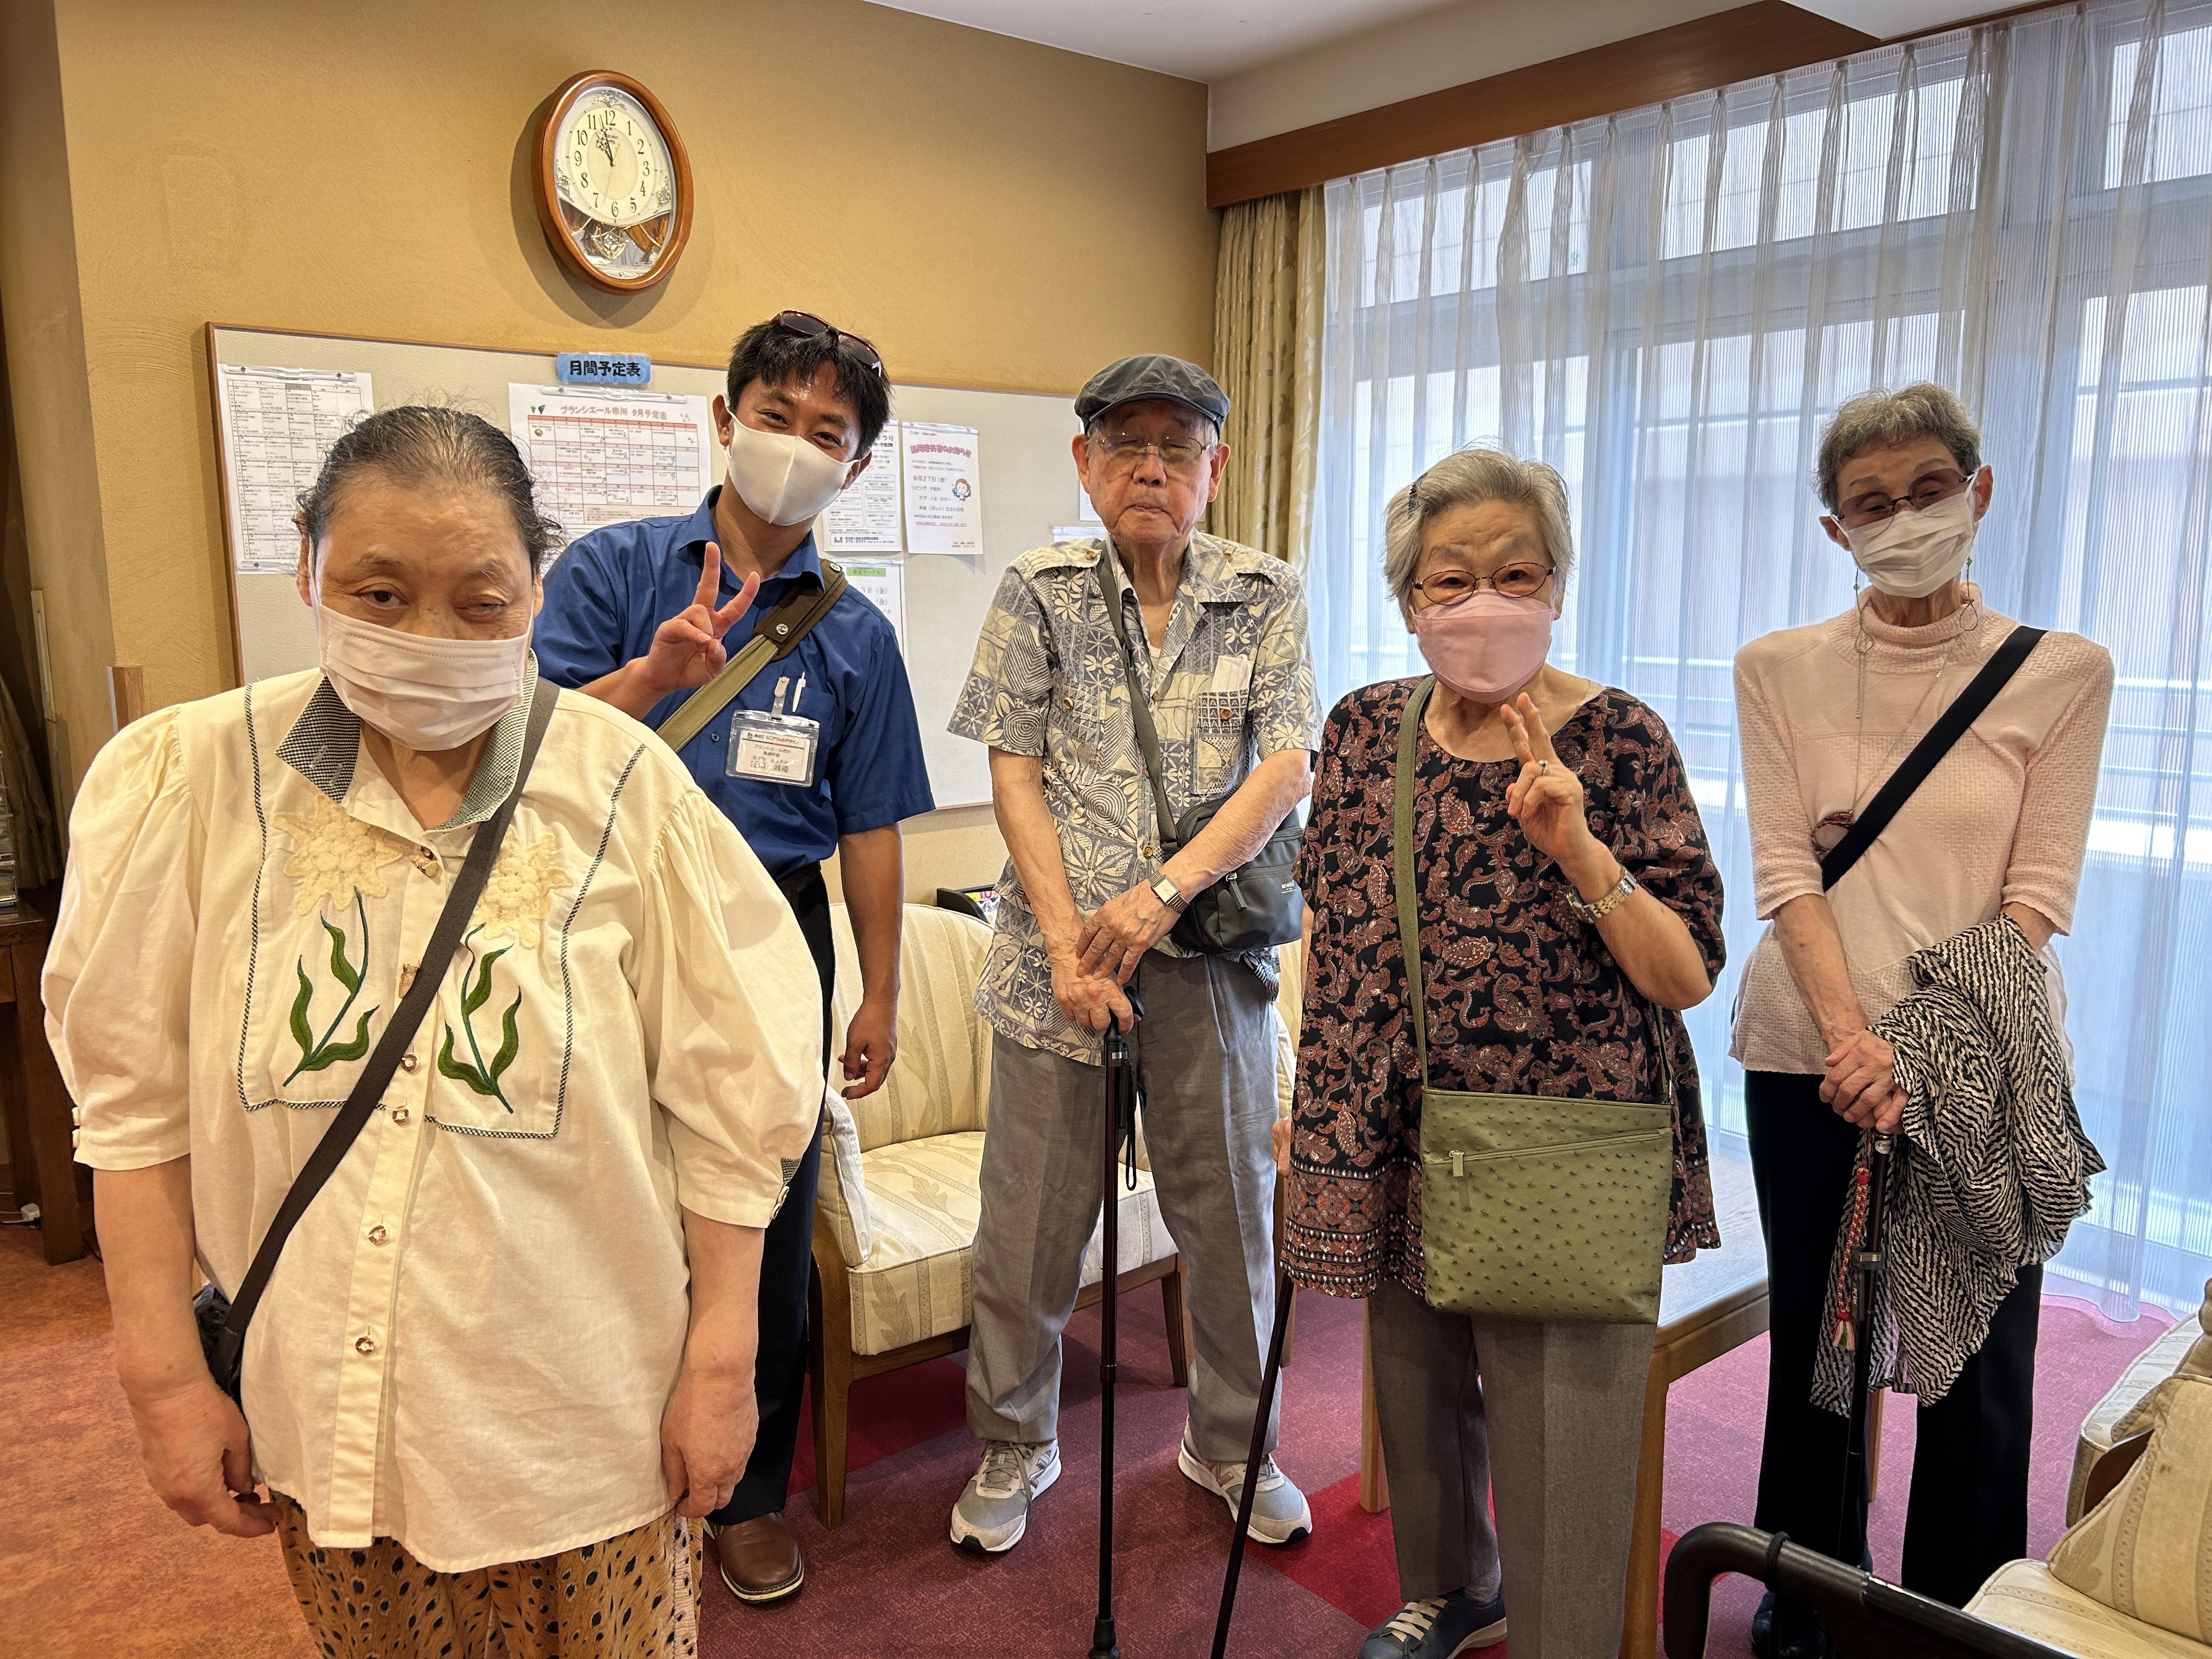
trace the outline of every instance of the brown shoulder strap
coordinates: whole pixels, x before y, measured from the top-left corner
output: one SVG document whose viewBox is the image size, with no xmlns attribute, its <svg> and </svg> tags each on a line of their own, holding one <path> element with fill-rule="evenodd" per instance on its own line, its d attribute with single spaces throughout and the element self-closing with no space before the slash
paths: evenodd
<svg viewBox="0 0 2212 1659">
<path fill-rule="evenodd" d="M 679 750 L 744 690 L 769 662 L 788 656 L 833 607 L 849 586 L 843 569 L 830 560 L 823 559 L 823 586 L 816 591 L 797 586 L 760 617 L 749 641 L 712 679 L 697 690 L 657 730 L 672 750 Z"/>
</svg>

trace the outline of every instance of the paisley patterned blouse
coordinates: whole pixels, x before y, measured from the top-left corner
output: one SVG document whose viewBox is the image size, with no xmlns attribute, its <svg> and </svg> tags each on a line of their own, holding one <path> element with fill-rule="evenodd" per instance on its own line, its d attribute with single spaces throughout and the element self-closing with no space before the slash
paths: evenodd
<svg viewBox="0 0 2212 1659">
<path fill-rule="evenodd" d="M 1334 1294 L 1364 1297 L 1388 1279 L 1421 1292 L 1419 1065 L 1406 1000 L 1392 873 L 1394 777 L 1400 717 L 1417 680 L 1362 687 L 1340 702 L 1328 720 L 1297 872 L 1313 920 L 1300 1047 L 1285 1261 L 1298 1284 Z M 1516 763 L 1458 760 L 1422 731 L 1416 751 L 1415 822 L 1420 939 L 1434 1084 L 1447 1089 L 1650 1102 L 1662 1094 L 1645 1008 L 1596 933 L 1568 910 L 1564 877 L 1528 842 L 1504 803 Z M 1556 751 L 1583 782 L 1589 828 L 1646 890 L 1682 916 L 1711 975 L 1722 968 L 1721 886 L 1679 754 L 1660 716 L 1626 692 L 1607 688 L 1575 711 L 1553 737 Z M 1666 1259 L 1680 1261 L 1718 1243 L 1694 1057 L 1680 1015 L 1660 1014 L 1676 1068 L 1675 1164 Z"/>
</svg>

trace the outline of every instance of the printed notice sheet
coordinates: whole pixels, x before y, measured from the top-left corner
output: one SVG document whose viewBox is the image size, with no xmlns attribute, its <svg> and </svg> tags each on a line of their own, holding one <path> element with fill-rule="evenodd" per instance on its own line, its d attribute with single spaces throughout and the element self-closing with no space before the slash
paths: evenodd
<svg viewBox="0 0 2212 1659">
<path fill-rule="evenodd" d="M 896 555 L 902 550 L 901 471 L 896 422 L 887 423 L 873 444 L 869 467 L 818 516 L 816 529 L 818 551 L 841 557 L 848 553 Z"/>
<path fill-rule="evenodd" d="M 908 553 L 974 556 L 981 552 L 981 509 L 977 428 L 969 427 L 903 422 L 900 431 Z"/>
<path fill-rule="evenodd" d="M 539 505 L 573 538 L 605 525 L 694 511 L 714 478 L 717 447 L 713 430 L 710 398 L 703 395 L 592 392 L 574 387 L 510 384 L 510 428 L 536 481 Z"/>
<path fill-rule="evenodd" d="M 840 561 L 850 585 L 883 611 L 895 629 L 902 657 L 905 654 L 906 641 L 903 596 L 903 562 L 896 560 Z"/>
<path fill-rule="evenodd" d="M 299 533 L 293 522 L 298 495 L 311 487 L 330 448 L 352 422 L 374 409 L 369 373 L 226 365 L 218 366 L 218 415 L 224 448 L 233 564 L 238 573 L 291 573 L 299 562 Z"/>
</svg>

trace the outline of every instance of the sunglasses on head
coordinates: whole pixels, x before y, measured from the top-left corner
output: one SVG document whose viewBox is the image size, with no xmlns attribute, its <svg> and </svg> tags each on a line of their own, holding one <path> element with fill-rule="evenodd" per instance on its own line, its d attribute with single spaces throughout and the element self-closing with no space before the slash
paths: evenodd
<svg viewBox="0 0 2212 1659">
<path fill-rule="evenodd" d="M 839 348 L 851 347 L 860 362 L 881 377 L 884 372 L 880 355 L 872 343 L 854 333 L 841 330 L 814 314 L 793 309 L 781 312 L 774 319 L 775 325 L 782 331 L 804 338 L 828 337 Z"/>
</svg>

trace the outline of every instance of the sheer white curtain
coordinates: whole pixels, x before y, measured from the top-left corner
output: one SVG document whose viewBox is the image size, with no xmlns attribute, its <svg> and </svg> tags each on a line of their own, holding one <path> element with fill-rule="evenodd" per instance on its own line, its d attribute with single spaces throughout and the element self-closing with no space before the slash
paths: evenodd
<svg viewBox="0 0 2212 1659">
<path fill-rule="evenodd" d="M 2112 0 L 1998 23 L 1329 184 L 1320 452 L 1309 582 L 1323 695 L 1419 666 L 1379 577 L 1383 503 L 1421 468 L 1466 442 L 1498 439 L 1560 467 L 1573 492 L 1580 561 L 1554 660 L 1644 697 L 1668 719 L 1686 756 L 1730 895 L 1731 974 L 1691 1020 L 1723 1139 L 1741 1129 L 1741 1072 L 1724 1056 L 1735 976 L 1757 934 L 1731 696 L 1732 653 L 1758 634 L 1834 615 L 1851 602 L 1851 566 L 1819 532 L 1809 478 L 1820 423 L 1845 395 L 1927 377 L 1954 387 L 1981 418 L 1997 489 L 1974 569 L 1994 606 L 2025 621 L 2083 632 L 2112 649 L 2119 678 L 2074 937 L 2063 941 L 2082 1115 L 2110 1164 L 2051 1282 L 2127 1318 L 2139 1299 L 2193 1309 L 2212 1250 L 2212 5 Z"/>
</svg>

